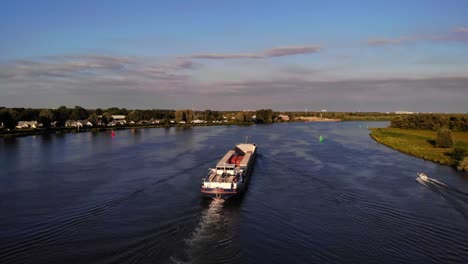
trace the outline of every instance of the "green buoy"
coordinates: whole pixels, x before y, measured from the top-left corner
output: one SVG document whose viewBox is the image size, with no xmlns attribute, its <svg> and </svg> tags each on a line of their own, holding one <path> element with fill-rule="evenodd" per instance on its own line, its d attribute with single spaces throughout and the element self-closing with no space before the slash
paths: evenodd
<svg viewBox="0 0 468 264">
<path fill-rule="evenodd" d="M 319 142 L 323 142 L 324 139 L 321 135 L 319 138 Z"/>
</svg>

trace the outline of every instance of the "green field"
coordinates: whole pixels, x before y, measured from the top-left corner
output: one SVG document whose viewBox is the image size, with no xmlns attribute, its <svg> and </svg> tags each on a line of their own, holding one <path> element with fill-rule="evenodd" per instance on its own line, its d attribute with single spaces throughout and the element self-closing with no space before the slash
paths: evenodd
<svg viewBox="0 0 468 264">
<path fill-rule="evenodd" d="M 371 128 L 371 137 L 378 142 L 404 153 L 445 165 L 454 166 L 456 165 L 456 160 L 452 158 L 451 154 L 455 148 L 461 148 L 468 151 L 468 132 L 453 132 L 453 139 L 455 143 L 452 148 L 435 148 L 434 143 L 436 138 L 437 132 L 428 130 L 398 129 L 400 128 Z"/>
</svg>

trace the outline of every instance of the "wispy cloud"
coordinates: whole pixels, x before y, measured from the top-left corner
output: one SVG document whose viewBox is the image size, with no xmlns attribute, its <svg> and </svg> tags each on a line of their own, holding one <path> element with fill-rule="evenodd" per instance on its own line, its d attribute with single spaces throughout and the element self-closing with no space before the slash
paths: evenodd
<svg viewBox="0 0 468 264">
<path fill-rule="evenodd" d="M 415 79 L 407 78 L 381 79 L 353 79 L 337 81 L 314 81 L 297 78 L 266 80 L 252 80 L 233 82 L 219 82 L 205 88 L 204 92 L 205 96 L 224 96 L 232 98 L 253 98 L 260 102 L 268 102 L 287 107 L 286 100 L 296 106 L 303 106 L 318 105 L 340 111 L 355 110 L 358 105 L 362 109 L 381 111 L 385 109 L 389 111 L 399 110 L 400 108 L 411 109 L 415 111 L 442 111 L 446 112 L 455 111 L 468 111 L 467 107 L 463 103 L 466 99 L 465 93 L 468 86 L 468 76 L 455 76 L 453 77 L 440 77 Z M 222 86 L 226 89 L 218 89 Z"/>
<path fill-rule="evenodd" d="M 59 56 L 43 58 L 38 60 L 16 60 L 1 66 L 3 73 L 0 78 L 10 78 L 14 79 L 29 78 L 41 78 L 49 76 L 62 77 L 84 76 L 97 75 L 105 77 L 111 74 L 119 74 L 124 75 L 130 73 L 151 73 L 168 74 L 175 71 L 194 69 L 198 64 L 188 60 L 176 60 L 168 62 L 162 62 L 156 63 L 144 58 L 130 57 L 120 57 L 89 55 L 74 55 L 72 56 Z"/>
<path fill-rule="evenodd" d="M 182 108 L 192 104 L 202 108 L 220 109 L 265 108 L 300 109 L 305 106 L 318 105 L 338 111 L 352 111 L 356 105 L 364 105 L 360 110 L 379 111 L 403 108 L 418 111 L 468 111 L 466 107 L 466 87 L 468 87 L 468 76 L 464 75 L 453 77 L 428 77 L 416 79 L 401 78 L 359 79 L 327 78 L 327 70 L 323 67 L 312 68 L 300 65 L 287 65 L 260 60 L 239 62 L 241 66 L 253 71 L 261 65 L 274 64 L 272 74 L 258 75 L 244 75 L 238 72 L 229 72 L 231 79 L 240 80 L 235 82 L 224 81 L 220 82 L 221 78 L 203 78 L 208 75 L 214 75 L 210 70 L 209 65 L 204 66 L 193 57 L 180 57 L 164 61 L 154 58 L 111 56 L 90 54 L 86 55 L 58 56 L 27 60 L 18 60 L 0 65 L 0 105 L 39 107 L 52 107 L 60 105 L 81 105 L 85 107 L 104 107 L 116 105 L 124 107 L 153 108 Z M 217 54 L 209 59 L 254 58 L 267 58 L 319 52 L 321 47 L 310 46 L 274 48 L 251 54 Z M 399 41 L 412 41 L 405 38 Z"/>
<path fill-rule="evenodd" d="M 291 46 L 287 47 L 279 47 L 268 49 L 264 51 L 256 53 L 203 53 L 186 56 L 186 57 L 194 59 L 211 59 L 215 60 L 232 59 L 258 59 L 278 57 L 285 56 L 289 56 L 303 54 L 317 53 L 321 50 L 321 46 Z"/>
<path fill-rule="evenodd" d="M 455 32 L 462 33 L 468 33 L 468 27 L 460 27 L 456 29 Z"/>
<path fill-rule="evenodd" d="M 254 59 L 263 58 L 263 56 L 252 54 L 245 53 L 233 54 L 213 53 L 200 53 L 202 54 L 197 54 L 189 56 L 188 57 L 195 59 L 244 59 Z"/>
<path fill-rule="evenodd" d="M 459 42 L 468 43 L 468 27 L 461 27 L 439 34 L 430 34 L 422 35 L 406 36 L 395 38 L 375 38 L 367 40 L 367 44 L 371 46 L 378 46 L 399 45 L 408 44 L 420 41 L 441 42 Z"/>
<path fill-rule="evenodd" d="M 0 66 L 0 104 L 21 106 L 38 107 L 39 102 L 44 107 L 52 107 L 60 105 L 81 105 L 85 107 L 102 107 L 115 106 L 136 108 L 182 108 L 193 104 L 203 109 L 248 109 L 266 108 L 298 109 L 315 105 L 339 111 L 353 111 L 358 104 L 361 110 L 376 111 L 406 109 L 417 111 L 468 111 L 466 107 L 466 87 L 468 87 L 468 76 L 423 78 L 417 79 L 404 78 L 386 79 L 359 79 L 316 81 L 308 75 L 279 75 L 274 78 L 249 79 L 233 82 L 201 82 L 193 78 L 199 66 L 188 60 L 181 60 L 154 62 L 145 58 L 131 57 L 114 57 L 83 55 L 85 56 L 66 56 L 35 60 L 14 61 L 7 65 Z"/>
<path fill-rule="evenodd" d="M 273 57 L 288 56 L 292 55 L 305 54 L 316 53 L 320 51 L 322 47 L 318 46 L 293 46 L 289 47 L 282 47 L 274 48 L 267 50 L 264 54 L 265 57 Z"/>
<path fill-rule="evenodd" d="M 366 42 L 370 45 L 373 46 L 381 46 L 395 44 L 400 44 L 409 43 L 409 42 L 418 40 L 418 38 L 416 37 L 402 37 L 393 39 L 385 38 L 380 38 L 370 39 Z"/>
<path fill-rule="evenodd" d="M 161 93 L 166 95 L 184 93 L 190 78 L 189 71 L 197 67 L 197 64 L 187 60 L 180 60 L 157 62 L 144 58 L 134 57 L 120 57 L 89 55 L 76 55 L 72 56 L 60 56 L 44 58 L 37 60 L 17 60 L 4 65 L 0 65 L 0 89 L 7 91 L 10 95 L 34 97 L 46 93 L 50 96 L 66 96 L 70 98 L 84 96 L 93 101 L 96 96 L 102 99 L 106 94 L 112 98 L 122 96 L 134 96 L 138 94 L 153 93 Z"/>
</svg>

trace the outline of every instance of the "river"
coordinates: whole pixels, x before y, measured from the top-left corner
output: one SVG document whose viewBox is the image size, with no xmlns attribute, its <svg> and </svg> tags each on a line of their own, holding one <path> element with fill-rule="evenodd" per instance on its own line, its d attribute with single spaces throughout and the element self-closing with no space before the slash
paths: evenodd
<svg viewBox="0 0 468 264">
<path fill-rule="evenodd" d="M 137 129 L 116 131 L 115 136 L 104 132 L 38 136 L 33 136 L 0 141 L 0 263 L 270 263 L 468 263 L 468 177 L 450 168 L 406 155 L 374 142 L 369 136 L 368 127 L 386 127 L 389 122 L 333 122 L 329 123 L 283 123 L 268 125 Z M 204 199 L 200 193 L 201 179 L 223 154 L 237 143 L 245 142 L 245 136 L 258 145 L 258 155 L 248 190 L 241 198 L 227 201 Z M 447 185 L 422 185 L 415 180 L 419 170 Z"/>
</svg>

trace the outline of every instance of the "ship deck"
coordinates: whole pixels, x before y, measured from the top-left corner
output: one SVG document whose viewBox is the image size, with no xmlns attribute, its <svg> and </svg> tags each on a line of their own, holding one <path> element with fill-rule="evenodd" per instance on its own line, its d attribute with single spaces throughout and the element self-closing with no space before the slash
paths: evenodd
<svg viewBox="0 0 468 264">
<path fill-rule="evenodd" d="M 231 175 L 223 177 L 222 176 L 222 175 L 217 174 L 219 175 L 214 176 L 212 180 L 209 182 L 233 182 L 236 177 L 235 175 Z"/>
</svg>

